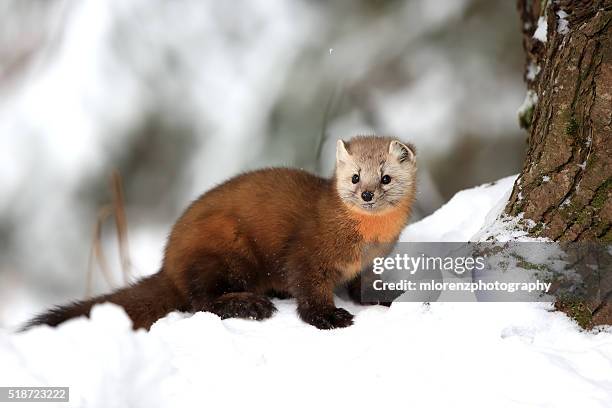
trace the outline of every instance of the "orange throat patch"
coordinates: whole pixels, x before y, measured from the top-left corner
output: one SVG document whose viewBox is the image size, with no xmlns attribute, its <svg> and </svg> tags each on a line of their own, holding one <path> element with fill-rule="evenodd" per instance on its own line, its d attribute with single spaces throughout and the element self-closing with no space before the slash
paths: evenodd
<svg viewBox="0 0 612 408">
<path fill-rule="evenodd" d="M 410 205 L 408 200 L 395 207 L 387 211 L 380 213 L 367 213 L 354 208 L 349 208 L 350 217 L 356 222 L 358 231 L 363 238 L 365 242 L 370 243 L 378 242 L 379 243 L 389 243 L 394 242 L 406 223 L 410 213 Z"/>
</svg>

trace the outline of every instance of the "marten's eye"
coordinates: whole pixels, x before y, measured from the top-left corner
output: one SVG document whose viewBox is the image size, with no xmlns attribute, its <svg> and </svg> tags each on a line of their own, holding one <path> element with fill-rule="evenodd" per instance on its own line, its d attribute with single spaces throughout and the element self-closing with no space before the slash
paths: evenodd
<svg viewBox="0 0 612 408">
<path fill-rule="evenodd" d="M 357 184 L 359 182 L 360 178 L 358 174 L 354 174 L 352 177 L 352 182 L 353 184 Z"/>
<path fill-rule="evenodd" d="M 381 180 L 381 183 L 384 184 L 389 184 L 391 181 L 391 177 L 388 175 L 384 175 Z"/>
</svg>

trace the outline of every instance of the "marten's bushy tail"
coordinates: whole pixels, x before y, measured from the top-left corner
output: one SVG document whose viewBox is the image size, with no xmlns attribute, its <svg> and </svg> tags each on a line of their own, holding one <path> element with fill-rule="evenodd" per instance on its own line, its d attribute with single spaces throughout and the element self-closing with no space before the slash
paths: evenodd
<svg viewBox="0 0 612 408">
<path fill-rule="evenodd" d="M 56 326 L 69 319 L 81 316 L 89 316 L 92 307 L 96 304 L 108 302 L 122 306 L 132 321 L 134 329 L 141 328 L 149 329 L 153 323 L 173 310 L 186 310 L 182 296 L 176 286 L 161 272 L 145 278 L 125 288 L 120 289 L 110 294 L 100 296 L 62 306 L 57 306 L 42 314 L 35 317 L 23 326 L 21 332 L 37 325 L 43 325 Z"/>
</svg>

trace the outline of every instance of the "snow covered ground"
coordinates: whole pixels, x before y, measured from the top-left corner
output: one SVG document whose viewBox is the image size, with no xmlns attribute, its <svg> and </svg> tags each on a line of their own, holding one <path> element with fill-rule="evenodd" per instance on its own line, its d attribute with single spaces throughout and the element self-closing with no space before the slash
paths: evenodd
<svg viewBox="0 0 612 408">
<path fill-rule="evenodd" d="M 391 308 L 358 306 L 338 299 L 337 304 L 357 314 L 353 327 L 324 332 L 302 323 L 296 315 L 294 301 L 277 301 L 278 313 L 271 319 L 261 322 L 232 319 L 222 321 L 210 313 L 185 314 L 173 313 L 157 322 L 149 332 L 131 332 L 129 319 L 119 307 L 107 304 L 94 308 L 91 320 L 77 318 L 54 329 L 40 327 L 19 335 L 0 330 L 0 386 L 70 386 L 71 403 L 57 406 L 98 407 L 293 406 L 356 406 L 585 407 L 612 407 L 612 332 L 609 328 L 596 334 L 580 331 L 575 323 L 546 304 L 510 303 L 394 303 Z M 401 238 L 406 241 L 467 241 L 494 220 L 512 186 L 514 176 L 489 185 L 462 191 L 433 215 L 408 227 Z"/>
</svg>

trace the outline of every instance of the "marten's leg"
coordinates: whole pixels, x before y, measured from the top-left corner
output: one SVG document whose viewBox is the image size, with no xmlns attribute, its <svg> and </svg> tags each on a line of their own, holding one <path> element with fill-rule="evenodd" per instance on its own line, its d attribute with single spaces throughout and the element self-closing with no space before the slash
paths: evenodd
<svg viewBox="0 0 612 408">
<path fill-rule="evenodd" d="M 363 304 L 361 298 L 361 288 L 362 280 L 361 275 L 359 275 L 356 277 L 347 284 L 347 293 L 350 299 L 354 302 L 358 304 Z"/>
<path fill-rule="evenodd" d="M 275 306 L 266 296 L 251 292 L 255 289 L 256 277 L 254 272 L 255 265 L 235 254 L 228 254 L 223 256 L 211 254 L 200 254 L 187 271 L 187 281 L 188 295 L 192 312 L 207 311 L 219 315 L 222 319 L 235 317 L 255 319 L 259 320 L 270 317 L 276 310 Z"/>
<path fill-rule="evenodd" d="M 208 311 L 216 314 L 223 318 L 236 317 L 263 319 L 273 314 L 276 309 L 270 300 L 263 296 L 258 285 L 260 279 L 267 278 L 260 269 L 261 263 L 252 241 L 249 237 L 241 232 L 239 223 L 236 217 L 222 213 L 214 213 L 198 218 L 196 223 L 190 226 L 179 223 L 176 231 L 172 233 L 166 253 L 164 269 L 182 293 L 191 312 Z M 198 230 L 211 232 L 206 236 L 199 236 L 193 230 L 197 226 Z"/>
<path fill-rule="evenodd" d="M 330 329 L 350 326 L 353 321 L 353 315 L 344 309 L 336 307 L 333 300 L 333 292 L 340 277 L 340 273 L 332 269 L 317 268 L 304 262 L 292 262 L 289 280 L 289 290 L 293 296 L 297 299 L 299 316 L 306 322 L 320 329 Z"/>
<path fill-rule="evenodd" d="M 371 289 L 371 285 L 373 280 L 372 275 L 366 271 L 366 275 L 360 274 L 352 280 L 347 284 L 347 292 L 350 299 L 354 302 L 361 305 L 380 305 L 388 307 L 391 305 L 391 302 L 380 302 L 382 301 L 374 302 L 366 302 L 362 300 L 362 290 L 366 290 Z M 362 288 L 362 285 L 368 285 L 364 288 Z"/>
<path fill-rule="evenodd" d="M 298 289 L 297 301 L 298 303 L 298 313 L 304 321 L 320 329 L 329 329 L 345 327 L 352 325 L 353 321 L 353 315 L 345 309 L 336 307 L 333 302 L 333 286 L 321 287 L 311 287 L 307 288 L 303 286 Z"/>
</svg>

